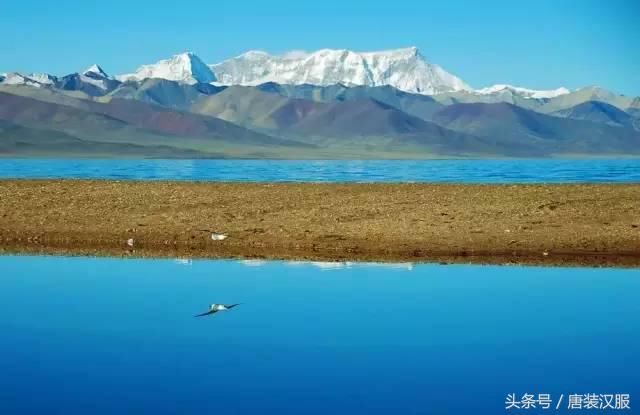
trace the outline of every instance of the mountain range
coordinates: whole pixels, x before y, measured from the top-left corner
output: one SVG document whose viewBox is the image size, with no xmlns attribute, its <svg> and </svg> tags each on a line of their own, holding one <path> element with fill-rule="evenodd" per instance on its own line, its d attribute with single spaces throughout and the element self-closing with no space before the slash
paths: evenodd
<svg viewBox="0 0 640 415">
<path fill-rule="evenodd" d="M 0 73 L 0 155 L 8 156 L 185 157 L 305 158 L 544 157 L 573 156 L 640 155 L 640 98 L 616 94 L 599 87 L 587 87 L 571 91 L 563 87 L 542 91 L 502 84 L 476 90 L 439 66 L 428 62 L 416 47 L 369 53 L 326 49 L 311 53 L 295 52 L 277 56 L 254 50 L 211 66 L 189 51 L 152 64 L 142 65 L 133 73 L 111 76 L 98 65 L 61 77 L 48 74 Z"/>
</svg>

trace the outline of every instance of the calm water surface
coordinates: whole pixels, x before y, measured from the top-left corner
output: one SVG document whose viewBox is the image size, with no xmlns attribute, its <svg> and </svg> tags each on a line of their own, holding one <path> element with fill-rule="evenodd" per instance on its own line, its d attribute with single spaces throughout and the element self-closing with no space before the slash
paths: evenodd
<svg viewBox="0 0 640 415">
<path fill-rule="evenodd" d="M 0 414 L 206 414 L 502 414 L 507 393 L 549 393 L 555 396 L 579 393 L 631 393 L 632 404 L 640 405 L 640 300 L 640 270 L 582 269 L 520 267 L 295 263 L 250 261 L 139 260 L 0 256 Z M 192 318 L 213 302 L 243 303 L 234 310 L 207 318 Z"/>
<path fill-rule="evenodd" d="M 109 179 L 226 181 L 293 181 L 316 182 L 452 182 L 475 183 L 559 183 L 582 182 L 640 182 L 640 159 L 598 160 L 438 160 L 412 161 L 329 161 L 211 160 L 85 160 L 0 159 L 0 178 L 86 178 Z"/>
</svg>

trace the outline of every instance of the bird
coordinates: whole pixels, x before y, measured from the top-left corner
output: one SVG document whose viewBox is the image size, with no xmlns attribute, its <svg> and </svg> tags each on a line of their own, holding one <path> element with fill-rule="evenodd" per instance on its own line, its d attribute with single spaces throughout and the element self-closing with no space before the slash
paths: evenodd
<svg viewBox="0 0 640 415">
<path fill-rule="evenodd" d="M 215 304 L 211 304 L 208 311 L 200 314 L 195 315 L 194 317 L 200 317 L 214 314 L 215 313 L 221 311 L 226 311 L 231 309 L 241 304 L 237 304 L 226 305 L 222 304 L 217 304 L 213 303 Z"/>
<path fill-rule="evenodd" d="M 210 238 L 215 241 L 221 241 L 227 239 L 229 236 L 223 233 L 218 232 L 207 229 L 199 229 L 198 231 L 202 232 L 206 232 L 210 233 Z"/>
</svg>

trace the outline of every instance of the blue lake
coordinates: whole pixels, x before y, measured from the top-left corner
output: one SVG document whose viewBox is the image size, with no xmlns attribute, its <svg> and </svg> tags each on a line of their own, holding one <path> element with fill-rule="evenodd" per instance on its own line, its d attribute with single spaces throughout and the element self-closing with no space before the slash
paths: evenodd
<svg viewBox="0 0 640 415">
<path fill-rule="evenodd" d="M 565 409 L 568 395 L 630 393 L 632 409 L 640 397 L 640 300 L 640 270 L 443 265 L 300 263 L 249 261 L 203 261 L 0 256 L 0 414 L 333 414 L 502 414 L 507 393 L 551 394 L 554 404 L 563 393 Z M 233 310 L 200 319 L 192 316 L 206 310 L 210 302 L 243 303 Z M 559 411 L 530 410 L 510 413 L 575 413 L 563 409 Z"/>
<path fill-rule="evenodd" d="M 640 159 L 594 160 L 557 160 L 537 159 L 515 160 L 432 160 L 410 161 L 403 160 L 391 161 L 343 161 L 327 160 L 323 161 L 243 160 L 94 160 L 88 159 L 76 160 L 54 159 L 0 159 L 0 178 L 55 178 L 165 180 L 227 181 L 294 181 L 317 182 L 450 182 L 473 183 L 561 183 L 584 182 L 640 182 Z"/>
</svg>

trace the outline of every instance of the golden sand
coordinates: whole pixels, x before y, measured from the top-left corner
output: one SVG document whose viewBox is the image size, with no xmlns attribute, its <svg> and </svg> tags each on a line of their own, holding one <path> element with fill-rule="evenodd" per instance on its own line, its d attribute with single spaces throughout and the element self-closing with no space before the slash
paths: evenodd
<svg viewBox="0 0 640 415">
<path fill-rule="evenodd" d="M 640 185 L 481 185 L 435 184 L 285 184 L 104 181 L 72 180 L 2 180 L 0 184 L 0 251 L 17 252 L 131 256 L 229 257 L 320 260 L 426 261 L 640 266 Z M 212 232 L 227 235 L 225 240 L 211 240 Z M 126 243 L 133 238 L 133 247 Z"/>
</svg>

